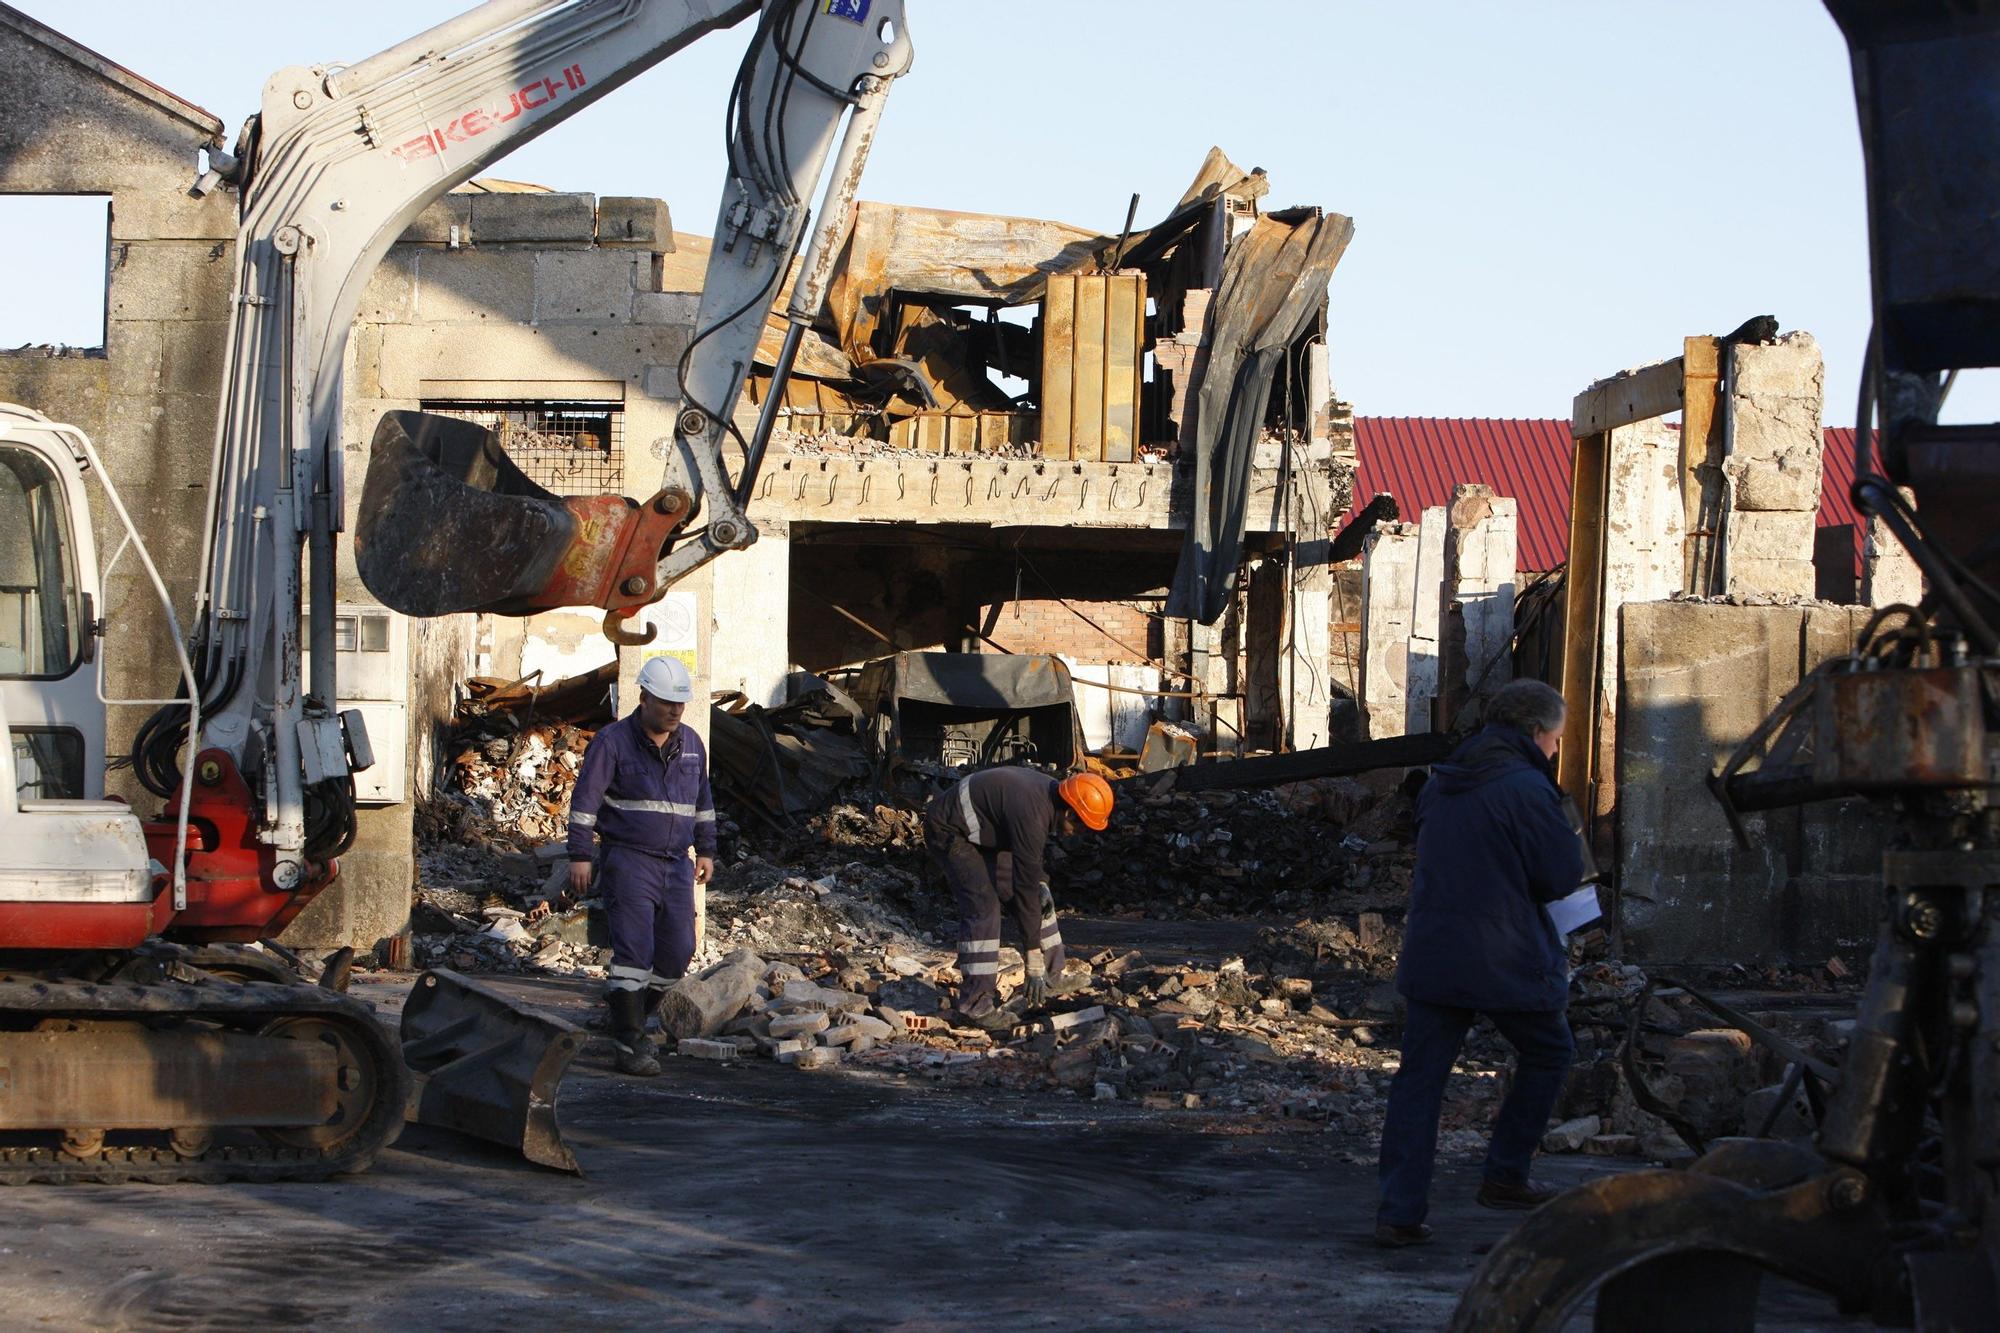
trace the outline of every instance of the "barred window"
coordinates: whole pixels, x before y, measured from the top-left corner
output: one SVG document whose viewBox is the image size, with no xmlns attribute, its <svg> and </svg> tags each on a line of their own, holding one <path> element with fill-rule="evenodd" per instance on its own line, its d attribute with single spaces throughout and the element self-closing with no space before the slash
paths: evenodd
<svg viewBox="0 0 2000 1333">
<path fill-rule="evenodd" d="M 532 481 L 559 495 L 624 494 L 622 408 L 618 403 L 513 401 L 425 401 L 422 410 L 474 422 L 498 434 L 504 451 Z"/>
</svg>

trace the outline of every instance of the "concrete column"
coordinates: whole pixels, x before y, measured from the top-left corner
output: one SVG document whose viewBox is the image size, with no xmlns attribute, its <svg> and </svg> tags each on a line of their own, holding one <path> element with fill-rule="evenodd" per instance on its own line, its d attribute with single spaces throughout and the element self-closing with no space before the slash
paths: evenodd
<svg viewBox="0 0 2000 1333">
<path fill-rule="evenodd" d="M 761 520 L 758 525 L 760 534 L 755 545 L 715 561 L 714 648 L 712 687 L 719 691 L 740 690 L 752 703 L 769 707 L 785 702 L 785 685 L 790 667 L 788 610 L 790 561 L 789 525 L 781 520 Z"/>
<path fill-rule="evenodd" d="M 1897 604 L 1917 605 L 1925 593 L 1922 573 L 1915 561 L 1879 518 L 1868 519 L 1865 535 L 1862 602 L 1876 608 Z M 1914 503 L 1913 493 L 1907 488 L 1899 488 L 1905 500 Z"/>
<path fill-rule="evenodd" d="M 1362 721 L 1368 740 L 1405 734 L 1407 669 L 1414 610 L 1415 580 L 1420 530 L 1415 523 L 1380 524 L 1367 538 L 1363 553 L 1361 700 Z"/>
<path fill-rule="evenodd" d="M 1406 677 L 1406 735 L 1432 731 L 1432 704 L 1438 693 L 1440 618 L 1447 511 L 1442 505 L 1424 508 L 1419 526 L 1417 555 L 1414 570 L 1412 626 L 1408 646 Z"/>
<path fill-rule="evenodd" d="M 1723 548 L 1727 576 L 1725 591 L 1731 597 L 1771 595 L 1812 599 L 1817 591 L 1812 559 L 1817 510 L 1821 491 L 1823 366 L 1818 346 L 1810 334 L 1796 331 L 1769 345 L 1738 345 L 1725 350 L 1728 391 L 1724 410 L 1729 414 L 1723 467 L 1726 483 Z"/>
<path fill-rule="evenodd" d="M 1476 696 L 1487 696 L 1511 678 L 1511 644 L 1517 551 L 1517 502 L 1482 484 L 1458 484 L 1447 512 L 1440 603 L 1438 688 L 1440 725 L 1450 725 Z"/>
</svg>

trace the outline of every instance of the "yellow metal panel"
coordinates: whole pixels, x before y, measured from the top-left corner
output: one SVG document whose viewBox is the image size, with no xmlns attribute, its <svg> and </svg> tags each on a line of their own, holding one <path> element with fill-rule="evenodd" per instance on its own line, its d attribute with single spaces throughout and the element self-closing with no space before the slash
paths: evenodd
<svg viewBox="0 0 2000 1333">
<path fill-rule="evenodd" d="M 1076 280 L 1071 428 L 1072 457 L 1082 460 L 1101 460 L 1104 456 L 1104 405 L 1106 382 L 1106 340 L 1107 280 L 1100 277 L 1084 277 Z"/>
<path fill-rule="evenodd" d="M 1143 312 L 1143 276 L 1119 274 L 1105 279 L 1106 297 L 1102 417 L 1103 456 L 1107 461 L 1132 462 L 1137 433 L 1140 357 L 1140 317 Z"/>
<path fill-rule="evenodd" d="M 1066 459 L 1072 456 L 1071 424 L 1075 323 L 1076 278 L 1055 275 L 1049 279 L 1043 314 L 1041 385 L 1041 438 L 1045 457 Z"/>
</svg>

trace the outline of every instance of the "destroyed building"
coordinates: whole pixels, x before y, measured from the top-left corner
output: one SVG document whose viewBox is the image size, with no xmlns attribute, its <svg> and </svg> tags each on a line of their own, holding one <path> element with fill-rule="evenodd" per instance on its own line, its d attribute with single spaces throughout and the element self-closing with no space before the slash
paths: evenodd
<svg viewBox="0 0 2000 1333">
<path fill-rule="evenodd" d="M 1466 450 L 1462 423 L 1397 423 L 1361 436 L 1429 438 L 1462 457 L 1451 484 L 1402 468 L 1449 502 L 1422 508 L 1420 520 L 1371 524 L 1353 581 L 1360 584 L 1350 656 L 1366 734 L 1375 738 L 1453 729 L 1473 696 L 1520 670 L 1560 684 L 1570 705 L 1559 770 L 1601 860 L 1613 868 L 1614 917 L 1626 955 L 1641 960 L 1807 964 L 1856 949 L 1872 934 L 1881 840 L 1880 821 L 1855 817 L 1854 802 L 1744 818 L 1739 825 L 1712 793 L 1708 778 L 1808 671 L 1848 649 L 1872 609 L 1922 593 L 1909 557 L 1877 535 L 1863 539 L 1847 489 L 1853 475 L 1853 431 L 1823 429 L 1821 353 L 1809 334 L 1791 333 L 1767 343 L 1733 346 L 1734 374 L 1723 384 L 1720 339 L 1688 338 L 1683 356 L 1594 384 L 1577 397 L 1569 422 L 1487 423 L 1503 451 Z M 1496 494 L 1479 476 L 1509 478 L 1522 496 Z M 1393 451 L 1383 450 L 1378 478 L 1397 475 Z"/>
<path fill-rule="evenodd" d="M 1336 213 L 1268 207 L 1269 182 L 1212 151 L 1184 197 L 1153 227 L 1117 229 L 862 203 L 825 315 L 775 402 L 768 373 L 754 376 L 737 415 L 743 430 L 770 409 L 780 425 L 750 508 L 763 533 L 757 544 L 688 577 L 644 616 L 660 632 L 648 649 L 684 657 L 698 688 L 777 704 L 795 667 L 824 671 L 911 649 L 1061 654 L 1077 684 L 1086 744 L 1132 750 L 1151 715 L 1181 717 L 1217 752 L 1311 746 L 1330 736 L 1328 524 L 1347 507 L 1353 464 L 1351 415 L 1334 396 L 1325 359 L 1327 282 L 1353 227 Z M 344 430 L 350 527 L 379 414 L 416 406 L 493 427 L 530 478 L 559 493 L 650 493 L 678 467 L 668 409 L 695 319 L 708 240 L 673 230 L 664 201 L 555 193 L 483 182 L 442 199 L 413 225 L 372 277 L 349 341 Z M 150 501 L 138 520 L 170 589 L 192 588 L 234 262 L 234 195 L 189 196 L 200 152 L 224 137 L 222 122 L 14 10 L 0 6 L 0 58 L 38 73 L 5 133 L 6 192 L 109 196 L 105 344 L 76 353 L 24 348 L 0 356 L 0 395 L 80 425 L 97 439 L 116 482 Z M 401 933 L 410 889 L 411 810 L 444 766 L 436 747 L 456 684 L 473 674 L 549 681 L 598 668 L 616 655 L 585 610 L 520 620 L 404 619 L 368 597 L 342 548 L 338 617 L 341 672 L 377 740 L 378 764 L 363 777 L 359 837 L 336 887 L 314 901 L 288 937 L 316 945 L 376 945 Z M 153 624 L 154 654 L 125 654 L 109 684 L 115 697 L 158 698 L 173 692 L 167 629 Z M 129 561 L 110 583 L 121 610 L 145 601 Z M 113 709 L 114 750 L 144 717 L 135 707 Z M 618 670 L 627 688 L 643 654 L 625 651 Z"/>
</svg>

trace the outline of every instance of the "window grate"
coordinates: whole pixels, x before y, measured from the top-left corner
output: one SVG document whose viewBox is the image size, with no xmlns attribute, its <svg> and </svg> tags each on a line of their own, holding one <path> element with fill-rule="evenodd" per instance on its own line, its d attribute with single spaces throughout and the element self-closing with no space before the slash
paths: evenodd
<svg viewBox="0 0 2000 1333">
<path fill-rule="evenodd" d="M 506 453 L 530 480 L 559 495 L 624 494 L 622 409 L 618 404 L 595 402 L 437 401 L 422 403 L 423 410 L 474 422 L 496 433 Z"/>
</svg>

